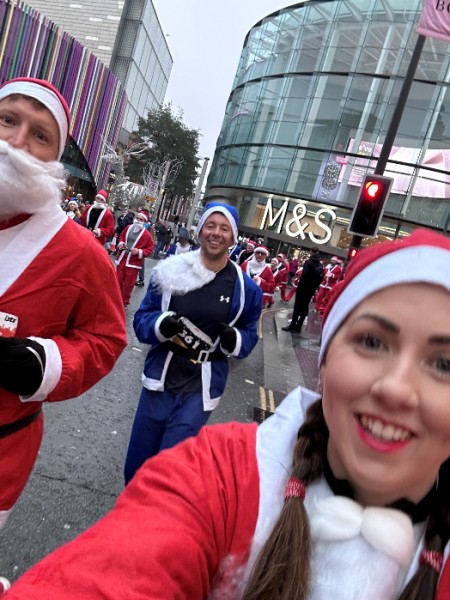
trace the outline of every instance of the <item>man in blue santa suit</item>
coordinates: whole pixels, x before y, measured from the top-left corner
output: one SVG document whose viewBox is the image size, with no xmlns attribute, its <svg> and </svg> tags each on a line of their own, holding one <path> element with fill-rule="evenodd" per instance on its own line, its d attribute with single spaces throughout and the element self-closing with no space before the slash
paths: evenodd
<svg viewBox="0 0 450 600">
<path fill-rule="evenodd" d="M 201 250 L 172 256 L 153 269 L 147 294 L 134 318 L 134 328 L 139 341 L 150 345 L 142 377 L 143 387 L 131 435 L 125 466 L 125 478 L 127 483 L 146 459 L 198 432 L 206 422 L 224 392 L 228 373 L 228 357 L 246 358 L 258 341 L 257 326 L 261 311 L 261 290 L 233 261 L 228 260 L 228 248 L 238 240 L 238 213 L 234 207 L 214 201 L 207 206 L 196 228 Z"/>
</svg>

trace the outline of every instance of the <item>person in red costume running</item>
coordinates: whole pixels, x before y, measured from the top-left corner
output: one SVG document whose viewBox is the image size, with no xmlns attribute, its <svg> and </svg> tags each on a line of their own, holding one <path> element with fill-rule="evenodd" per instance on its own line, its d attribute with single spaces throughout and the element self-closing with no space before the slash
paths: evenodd
<svg viewBox="0 0 450 600">
<path fill-rule="evenodd" d="M 330 261 L 330 262 L 325 268 L 325 273 L 324 278 L 318 289 L 315 299 L 315 305 L 317 312 L 321 315 L 323 315 L 334 285 L 338 282 L 342 274 L 342 269 L 341 262 L 337 256 L 333 256 Z"/>
<path fill-rule="evenodd" d="M 253 280 L 261 289 L 263 293 L 262 300 L 262 306 L 263 308 L 269 305 L 273 299 L 273 294 L 275 287 L 275 281 L 270 264 L 266 263 L 266 259 L 269 254 L 268 248 L 260 244 L 258 244 L 255 248 L 253 256 L 244 262 L 241 266 L 242 270 L 253 279 Z"/>
<path fill-rule="evenodd" d="M 0 529 L 4 523 L 29 478 L 42 440 L 43 428 L 42 402 L 63 400 L 76 397 L 91 387 L 110 371 L 126 344 L 126 334 L 123 309 L 113 267 L 107 256 L 89 232 L 80 227 L 60 207 L 61 191 L 65 184 L 63 165 L 59 162 L 68 137 L 70 114 L 66 101 L 57 89 L 47 81 L 31 78 L 16 78 L 0 87 L 0 255 L 2 267 L 0 282 Z M 77 257 L 77 268 L 73 268 L 74 253 Z"/>
<path fill-rule="evenodd" d="M 320 378 L 317 392 L 297 387 L 262 424 L 229 423 L 204 427 L 199 434 L 145 462 L 121 496 L 113 510 L 93 527 L 34 566 L 8 592 L 5 600 L 101 600 L 157 598 L 271 600 L 330 600 L 450 600 L 450 484 L 450 239 L 433 231 L 417 230 L 409 238 L 377 244 L 362 250 L 350 264 L 343 280 L 336 285 L 324 316 L 319 362 Z"/>
<path fill-rule="evenodd" d="M 122 230 L 117 247 L 118 252 L 116 261 L 117 269 L 117 275 L 121 291 L 124 308 L 128 308 L 132 292 L 136 283 L 138 276 L 146 257 L 151 255 L 154 249 L 154 244 L 152 236 L 145 226 L 148 221 L 148 215 L 144 212 L 139 212 L 136 216 L 132 225 L 128 225 Z"/>
</svg>

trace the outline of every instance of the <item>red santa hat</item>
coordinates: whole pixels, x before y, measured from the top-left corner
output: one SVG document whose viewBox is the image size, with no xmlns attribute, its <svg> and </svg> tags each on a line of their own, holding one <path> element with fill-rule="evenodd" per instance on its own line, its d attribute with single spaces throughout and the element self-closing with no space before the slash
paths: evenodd
<svg viewBox="0 0 450 600">
<path fill-rule="evenodd" d="M 71 118 L 69 107 L 66 100 L 58 90 L 49 82 L 45 80 L 29 77 L 18 77 L 8 81 L 0 87 L 0 100 L 5 98 L 14 94 L 18 94 L 33 98 L 37 100 L 48 109 L 54 118 L 57 124 L 59 132 L 59 149 L 58 160 L 61 158 L 68 138 Z"/>
<path fill-rule="evenodd" d="M 268 248 L 261 244 L 257 244 L 254 251 L 255 253 L 258 252 L 262 252 L 266 254 L 267 257 L 269 255 L 269 251 Z"/>
<path fill-rule="evenodd" d="M 339 263 L 339 258 L 337 256 L 333 256 L 330 260 L 330 262 Z"/>
<path fill-rule="evenodd" d="M 280 262 L 278 258 L 274 257 L 271 259 L 271 263 L 275 263 L 273 264 L 278 265 Z"/>
<path fill-rule="evenodd" d="M 286 259 L 286 255 L 284 253 L 280 253 L 276 256 L 281 257 L 281 258 L 284 262 Z"/>
<path fill-rule="evenodd" d="M 450 238 L 427 229 L 418 229 L 410 236 L 401 240 L 383 242 L 364 249 L 357 256 L 349 265 L 343 279 L 334 286 L 323 317 L 322 342 L 319 357 L 319 366 L 322 362 L 328 346 L 334 335 L 354 308 L 370 295 L 387 287 L 399 284 L 412 283 L 427 283 L 441 286 L 450 291 Z"/>
<path fill-rule="evenodd" d="M 95 198 L 105 202 L 107 201 L 108 195 L 107 191 L 103 189 L 102 189 L 98 191 Z"/>
<path fill-rule="evenodd" d="M 148 223 L 148 214 L 142 211 L 141 211 L 137 213 L 137 217 L 138 216 L 144 219 L 146 223 L 147 221 Z"/>
</svg>

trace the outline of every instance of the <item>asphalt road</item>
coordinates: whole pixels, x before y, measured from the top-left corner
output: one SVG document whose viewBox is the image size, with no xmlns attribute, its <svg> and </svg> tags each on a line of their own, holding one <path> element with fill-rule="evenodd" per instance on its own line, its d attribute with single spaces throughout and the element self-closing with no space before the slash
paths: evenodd
<svg viewBox="0 0 450 600">
<path fill-rule="evenodd" d="M 129 343 L 112 372 L 93 388 L 79 398 L 64 402 L 45 405 L 45 436 L 35 468 L 27 486 L 4 529 L 0 532 L 0 574 L 13 581 L 32 565 L 55 548 L 70 540 L 104 515 L 114 504 L 117 497 L 123 489 L 123 466 L 131 427 L 141 387 L 139 382 L 147 347 L 137 341 L 132 328 L 133 315 L 145 293 L 145 288 L 135 288 L 127 316 Z M 230 360 L 230 375 L 225 394 L 210 420 L 210 424 L 229 420 L 248 421 L 251 409 L 260 405 L 264 381 L 263 345 L 261 340 L 249 358 L 242 361 Z M 147 267 L 151 267 L 154 261 L 147 261 Z"/>
</svg>

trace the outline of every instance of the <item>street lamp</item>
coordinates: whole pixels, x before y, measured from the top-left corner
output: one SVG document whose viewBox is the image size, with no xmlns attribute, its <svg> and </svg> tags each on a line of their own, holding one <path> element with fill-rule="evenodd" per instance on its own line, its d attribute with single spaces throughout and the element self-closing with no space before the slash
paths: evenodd
<svg viewBox="0 0 450 600">
<path fill-rule="evenodd" d="M 208 157 L 204 157 L 203 162 L 202 168 L 197 185 L 192 203 L 191 211 L 190 212 L 187 223 L 187 226 L 188 232 L 192 226 L 196 211 L 198 207 L 198 204 L 203 184 L 207 169 L 208 164 L 210 159 Z"/>
</svg>

